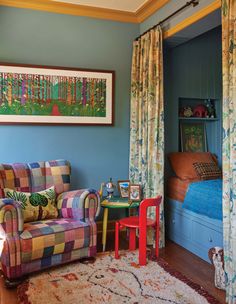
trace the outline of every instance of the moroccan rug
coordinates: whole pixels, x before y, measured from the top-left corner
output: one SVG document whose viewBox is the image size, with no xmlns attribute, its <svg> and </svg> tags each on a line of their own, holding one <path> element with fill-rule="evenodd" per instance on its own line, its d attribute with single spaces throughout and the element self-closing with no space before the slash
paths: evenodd
<svg viewBox="0 0 236 304">
<path fill-rule="evenodd" d="M 174 271 L 161 259 L 157 261 L 149 260 L 147 266 L 140 267 L 137 263 L 138 259 L 138 252 L 128 252 L 123 252 L 119 260 L 114 259 L 114 252 L 108 253 L 98 254 L 97 258 L 92 261 L 76 262 L 34 275 L 30 279 L 19 286 L 17 291 L 19 302 L 23 304 L 84 304 L 91 303 L 95 304 L 100 303 L 118 304 L 122 303 L 143 304 L 205 304 L 210 303 L 219 304 L 219 302 L 211 296 L 198 285 L 191 282 L 179 273 Z"/>
</svg>

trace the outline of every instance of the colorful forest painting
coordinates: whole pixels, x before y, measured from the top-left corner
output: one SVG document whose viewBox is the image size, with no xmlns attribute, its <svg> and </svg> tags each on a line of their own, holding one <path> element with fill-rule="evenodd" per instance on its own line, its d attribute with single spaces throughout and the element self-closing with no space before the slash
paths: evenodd
<svg viewBox="0 0 236 304">
<path fill-rule="evenodd" d="M 69 116 L 70 117 L 98 117 L 102 118 L 107 116 L 107 77 L 97 77 L 96 72 L 93 78 L 89 72 L 90 77 L 82 76 L 78 76 L 78 73 L 73 76 L 65 76 L 66 72 L 61 75 L 51 75 L 40 73 L 24 73 L 4 71 L 0 70 L 0 115 L 19 115 L 61 117 Z"/>
</svg>

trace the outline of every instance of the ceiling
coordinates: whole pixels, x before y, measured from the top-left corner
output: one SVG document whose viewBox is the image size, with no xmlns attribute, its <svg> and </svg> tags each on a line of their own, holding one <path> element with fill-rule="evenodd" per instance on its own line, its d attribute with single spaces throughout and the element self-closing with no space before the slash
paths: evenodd
<svg viewBox="0 0 236 304">
<path fill-rule="evenodd" d="M 174 35 L 166 39 L 165 40 L 165 46 L 169 48 L 173 48 L 194 38 L 216 27 L 221 25 L 221 10 L 219 9 L 215 11 L 214 11 L 198 21 L 178 32 Z"/>
<path fill-rule="evenodd" d="M 52 1 L 59 2 L 68 3 L 80 5 L 86 5 L 86 6 L 102 8 L 117 10 L 131 12 L 135 12 L 147 2 L 149 1 L 147 0 L 54 0 Z"/>
</svg>

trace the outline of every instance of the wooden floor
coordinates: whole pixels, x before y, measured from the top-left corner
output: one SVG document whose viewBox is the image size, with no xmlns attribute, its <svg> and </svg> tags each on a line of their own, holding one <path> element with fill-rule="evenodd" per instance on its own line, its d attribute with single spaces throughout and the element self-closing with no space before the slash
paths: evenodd
<svg viewBox="0 0 236 304">
<path fill-rule="evenodd" d="M 166 241 L 166 248 L 160 250 L 160 257 L 161 257 L 172 266 L 172 267 L 186 276 L 194 282 L 199 284 L 218 300 L 221 304 L 225 303 L 225 292 L 215 288 L 213 283 L 214 279 L 214 275 L 212 266 L 201 259 L 192 254 L 181 247 L 170 241 Z M 10 290 L 5 288 L 2 277 L 0 279 L 0 304 L 17 304 L 16 290 L 14 289 Z M 114 250 L 114 233 L 108 232 L 108 240 L 106 250 Z M 128 249 L 128 243 L 125 234 L 121 236 L 120 248 L 124 249 Z M 102 251 L 101 239 L 101 235 L 99 232 L 98 237 L 98 251 Z"/>
</svg>

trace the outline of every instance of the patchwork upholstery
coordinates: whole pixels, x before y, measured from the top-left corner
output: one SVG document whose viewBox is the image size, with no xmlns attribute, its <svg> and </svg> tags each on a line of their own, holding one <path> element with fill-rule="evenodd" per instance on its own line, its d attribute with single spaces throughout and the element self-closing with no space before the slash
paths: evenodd
<svg viewBox="0 0 236 304">
<path fill-rule="evenodd" d="M 84 257 L 96 256 L 97 232 L 95 218 L 98 214 L 100 209 L 100 201 L 98 193 L 92 189 L 69 191 L 71 170 L 69 162 L 65 160 L 54 160 L 56 161 L 38 162 L 25 164 L 21 163 L 15 164 L 0 164 L 0 239 L 3 243 L 1 255 L 1 267 L 5 277 L 9 280 L 13 280 L 29 273 Z M 4 187 L 24 192 L 36 192 L 44 190 L 54 185 L 58 195 L 57 204 L 59 217 L 55 219 L 46 220 L 24 223 L 22 212 L 19 203 L 11 199 L 4 198 Z"/>
<path fill-rule="evenodd" d="M 46 188 L 48 188 L 52 186 L 55 186 L 56 193 L 59 194 L 69 190 L 70 182 L 70 176 L 71 170 L 70 165 L 69 163 L 64 161 L 65 160 L 60 160 L 58 161 L 51 161 L 45 162 L 46 176 L 45 184 Z"/>
<path fill-rule="evenodd" d="M 59 195 L 57 200 L 58 204 L 57 206 L 59 211 L 60 216 L 64 218 L 72 218 L 82 220 L 84 221 L 92 219 L 98 215 L 100 211 L 98 204 L 99 198 L 97 192 L 91 189 L 83 189 L 80 190 L 65 192 Z M 88 194 L 90 194 L 89 196 L 88 198 Z"/>
<path fill-rule="evenodd" d="M 38 192 L 46 189 L 46 173 L 45 162 L 36 162 L 32 163 L 28 163 L 29 172 L 30 176 L 31 185 L 30 189 L 31 191 L 29 192 Z"/>
<path fill-rule="evenodd" d="M 21 164 L 15 163 L 17 164 L 0 164 L 0 177 L 1 181 L 0 198 L 4 197 L 4 193 L 3 189 L 6 188 L 14 189 L 15 190 L 25 192 L 31 192 L 31 182 L 29 169 L 27 165 L 28 164 Z"/>
<path fill-rule="evenodd" d="M 23 233 L 20 236 L 20 242 L 22 250 L 21 255 L 21 259 L 23 263 L 30 262 L 37 259 L 46 258 L 56 254 L 67 253 L 79 248 L 89 247 L 90 241 L 90 226 L 86 223 L 80 221 L 76 221 L 71 219 L 58 219 L 52 220 L 39 221 L 25 224 Z"/>
</svg>

